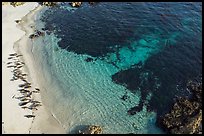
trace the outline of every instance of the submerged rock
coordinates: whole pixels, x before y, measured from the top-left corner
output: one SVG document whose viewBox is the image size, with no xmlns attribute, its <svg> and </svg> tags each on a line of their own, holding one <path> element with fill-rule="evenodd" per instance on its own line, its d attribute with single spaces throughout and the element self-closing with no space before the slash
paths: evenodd
<svg viewBox="0 0 204 136">
<path fill-rule="evenodd" d="M 89 57 L 84 60 L 87 62 L 91 62 L 95 59 Z"/>
<path fill-rule="evenodd" d="M 79 130 L 79 134 L 101 134 L 102 132 L 102 128 L 100 126 L 92 125 L 94 126 L 90 126 L 86 129 L 82 131 L 83 130 Z"/>
</svg>

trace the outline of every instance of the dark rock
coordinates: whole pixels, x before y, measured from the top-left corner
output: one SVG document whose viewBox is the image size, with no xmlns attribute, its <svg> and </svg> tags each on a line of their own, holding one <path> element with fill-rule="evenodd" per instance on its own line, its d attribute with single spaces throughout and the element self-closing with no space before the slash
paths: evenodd
<svg viewBox="0 0 204 136">
<path fill-rule="evenodd" d="M 35 36 L 35 34 L 32 34 L 28 37 L 31 39 L 33 39 Z"/>
<path fill-rule="evenodd" d="M 45 33 L 38 30 L 35 30 L 35 33 L 30 35 L 29 38 L 32 39 L 36 38 L 40 36 L 44 36 L 45 34 Z"/>
<path fill-rule="evenodd" d="M 20 23 L 22 21 L 20 20 L 15 20 L 16 23 Z"/>
<path fill-rule="evenodd" d="M 128 97 L 126 94 L 122 96 L 121 99 L 125 101 Z"/>
<path fill-rule="evenodd" d="M 139 105 L 136 106 L 131 108 L 127 111 L 128 115 L 134 115 L 138 112 L 140 112 L 143 108 L 143 102 L 140 102 Z"/>
<path fill-rule="evenodd" d="M 47 30 L 45 28 L 41 28 L 42 32 L 43 31 Z"/>
<path fill-rule="evenodd" d="M 88 57 L 88 58 L 84 60 L 87 62 L 91 62 L 95 59 Z"/>
</svg>

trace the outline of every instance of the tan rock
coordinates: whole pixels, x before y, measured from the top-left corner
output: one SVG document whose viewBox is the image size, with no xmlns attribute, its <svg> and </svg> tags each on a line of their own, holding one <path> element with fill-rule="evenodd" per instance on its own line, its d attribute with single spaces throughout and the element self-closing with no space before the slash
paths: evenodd
<svg viewBox="0 0 204 136">
<path fill-rule="evenodd" d="M 82 131 L 80 129 L 79 133 L 82 134 L 101 134 L 102 132 L 102 128 L 100 126 L 92 125 L 94 126 L 90 126 L 86 129 Z"/>
</svg>

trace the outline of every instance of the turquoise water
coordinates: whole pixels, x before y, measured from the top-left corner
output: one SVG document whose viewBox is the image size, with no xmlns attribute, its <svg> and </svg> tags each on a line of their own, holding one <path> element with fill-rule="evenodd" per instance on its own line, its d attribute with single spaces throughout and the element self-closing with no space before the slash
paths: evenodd
<svg viewBox="0 0 204 136">
<path fill-rule="evenodd" d="M 176 96 L 188 95 L 185 89 L 186 82 L 201 73 L 202 65 L 201 12 L 201 3 L 102 3 L 102 2 L 92 7 L 86 4 L 78 9 L 70 8 L 68 4 L 64 3 L 57 7 L 48 9 L 42 20 L 44 21 L 47 34 L 43 39 L 36 40 L 33 46 L 33 50 L 37 63 L 42 66 L 42 72 L 44 79 L 40 82 L 49 86 L 42 95 L 46 100 L 45 102 L 68 133 L 75 133 L 81 128 L 87 125 L 100 125 L 103 129 L 103 133 L 163 133 L 155 124 L 157 115 L 161 115 L 169 110 L 171 104 Z"/>
<path fill-rule="evenodd" d="M 51 73 L 46 73 L 51 75 L 51 81 L 46 81 L 51 83 L 51 86 L 59 86 L 60 90 L 54 90 L 56 89 L 49 90 L 54 96 L 51 101 L 51 108 L 55 115 L 64 126 L 67 130 L 68 133 L 74 133 L 76 128 L 83 128 L 84 125 L 90 125 L 94 124 L 99 125 L 103 127 L 104 133 L 161 133 L 161 131 L 154 126 L 156 113 L 152 112 L 147 112 L 145 105 L 142 111 L 138 112 L 137 116 L 131 116 L 126 113 L 128 108 L 138 104 L 140 99 L 140 92 L 138 91 L 136 95 L 128 91 L 125 87 L 116 84 L 112 82 L 111 75 L 118 71 L 115 67 L 104 61 L 99 60 L 92 63 L 88 63 L 83 59 L 87 58 L 87 55 L 83 55 L 79 56 L 72 52 L 66 52 L 65 50 L 55 49 L 59 48 L 56 43 L 59 40 L 53 35 L 49 35 L 44 39 L 45 45 L 43 48 L 50 52 L 42 52 L 36 56 L 45 58 L 45 55 L 48 59 L 47 64 L 43 59 L 42 61 L 46 66 L 45 70 L 50 69 Z M 33 50 L 34 52 L 41 50 L 42 46 L 36 41 Z M 126 101 L 122 102 L 120 98 L 124 95 L 125 91 L 129 97 Z M 55 81 L 54 85 L 52 80 L 56 80 Z M 51 92 L 53 91 L 59 91 L 57 92 Z M 151 97 L 151 94 L 148 95 Z"/>
</svg>

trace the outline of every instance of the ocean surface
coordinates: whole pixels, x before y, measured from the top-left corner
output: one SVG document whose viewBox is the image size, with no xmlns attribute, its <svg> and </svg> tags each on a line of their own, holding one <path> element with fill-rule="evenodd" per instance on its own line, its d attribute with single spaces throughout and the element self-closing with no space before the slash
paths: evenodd
<svg viewBox="0 0 204 136">
<path fill-rule="evenodd" d="M 60 123 L 61 123 L 68 133 L 76 133 L 85 126 L 90 125 L 101 125 L 104 133 L 164 133 L 155 123 L 157 118 L 170 110 L 172 104 L 177 96 L 188 96 L 189 92 L 186 89 L 186 83 L 191 80 L 202 74 L 202 3 L 178 2 L 174 3 L 168 2 L 161 3 L 161 2 L 146 3 L 142 2 L 126 2 L 120 3 L 100 2 L 92 6 L 84 2 L 81 8 L 73 8 L 67 3 L 62 3 L 55 7 L 47 9 L 38 20 L 46 29 L 46 36 L 42 39 L 36 40 L 33 46 L 33 50 L 36 60 L 43 67 L 41 72 L 44 79 L 43 84 L 50 86 L 46 91 L 42 97 L 47 99 L 46 103 Z M 43 45 L 39 43 L 43 41 Z"/>
</svg>

